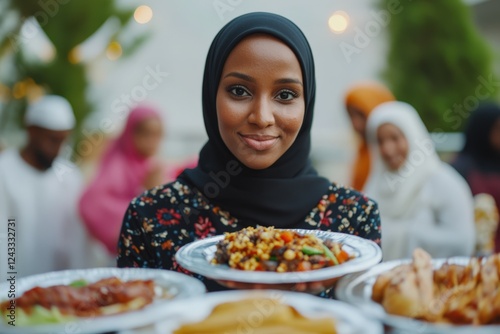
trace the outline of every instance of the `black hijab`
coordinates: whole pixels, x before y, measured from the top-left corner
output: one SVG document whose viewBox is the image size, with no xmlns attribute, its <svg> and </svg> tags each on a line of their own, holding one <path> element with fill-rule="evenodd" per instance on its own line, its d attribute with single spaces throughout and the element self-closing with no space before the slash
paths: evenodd
<svg viewBox="0 0 500 334">
<path fill-rule="evenodd" d="M 479 105 L 479 106 L 471 115 L 465 131 L 465 144 L 462 152 L 472 158 L 477 169 L 487 172 L 500 172 L 500 153 L 494 149 L 491 143 L 490 136 L 494 124 L 500 117 L 500 107 L 496 104 L 492 102 L 486 102 Z"/>
<path fill-rule="evenodd" d="M 207 56 L 204 74 L 202 103 L 205 127 L 209 138 L 200 153 L 197 168 L 185 170 L 181 177 L 194 185 L 213 203 L 239 220 L 242 227 L 259 224 L 265 226 L 292 227 L 304 221 L 305 217 L 318 203 L 329 187 L 330 183 L 327 179 L 318 176 L 309 159 L 311 141 L 310 136 L 315 98 L 315 77 L 313 56 L 307 40 L 300 29 L 291 21 L 279 15 L 268 13 L 249 13 L 236 18 L 225 25 L 214 38 Z M 302 126 L 294 143 L 272 166 L 262 170 L 251 169 L 240 163 L 225 145 L 219 133 L 216 109 L 216 96 L 224 64 L 230 53 L 240 41 L 246 37 L 258 33 L 268 34 L 284 42 L 296 55 L 302 70 L 305 97 L 305 113 Z"/>
</svg>

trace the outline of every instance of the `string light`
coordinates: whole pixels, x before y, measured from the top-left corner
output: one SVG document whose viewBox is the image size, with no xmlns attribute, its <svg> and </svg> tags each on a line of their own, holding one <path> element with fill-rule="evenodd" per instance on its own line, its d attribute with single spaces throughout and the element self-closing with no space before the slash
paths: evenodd
<svg viewBox="0 0 500 334">
<path fill-rule="evenodd" d="M 153 16 L 153 12 L 150 6 L 142 5 L 138 7 L 137 7 L 134 13 L 134 20 L 140 24 L 143 24 L 148 23 L 152 18 Z"/>
<path fill-rule="evenodd" d="M 26 96 L 29 101 L 34 101 L 40 98 L 44 93 L 44 89 L 39 85 L 31 78 L 27 78 L 29 79 L 26 79 L 27 89 Z"/>
<path fill-rule="evenodd" d="M 108 59 L 113 61 L 118 59 L 122 54 L 123 53 L 122 46 L 116 41 L 114 41 L 110 43 L 106 51 L 106 55 Z"/>
<path fill-rule="evenodd" d="M 76 64 L 80 62 L 81 60 L 81 56 L 80 47 L 78 46 L 74 46 L 76 47 L 72 48 L 68 55 L 68 59 L 71 64 Z"/>
<path fill-rule="evenodd" d="M 25 97 L 27 92 L 27 84 L 25 81 L 22 81 L 15 83 L 12 90 L 12 96 L 16 99 L 21 99 Z"/>
<path fill-rule="evenodd" d="M 0 101 L 4 101 L 4 102 L 8 101 L 10 96 L 11 92 L 9 87 L 1 83 L 0 84 Z"/>
<path fill-rule="evenodd" d="M 349 15 L 343 11 L 335 11 L 330 17 L 328 21 L 328 24 L 331 31 L 338 34 L 343 33 L 347 28 L 349 24 Z"/>
</svg>

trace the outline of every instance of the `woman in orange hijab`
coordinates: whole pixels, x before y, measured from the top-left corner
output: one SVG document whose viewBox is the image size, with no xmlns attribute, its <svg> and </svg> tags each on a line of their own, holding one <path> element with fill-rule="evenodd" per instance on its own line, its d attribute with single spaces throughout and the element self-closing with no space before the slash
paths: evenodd
<svg viewBox="0 0 500 334">
<path fill-rule="evenodd" d="M 345 105 L 354 129 L 359 135 L 361 139 L 357 157 L 355 161 L 351 183 L 352 187 L 357 190 L 362 190 L 370 170 L 370 160 L 369 151 L 365 136 L 366 122 L 371 111 L 377 106 L 382 103 L 395 100 L 394 95 L 384 86 L 375 82 L 362 82 L 353 86 L 347 91 L 345 99 Z"/>
</svg>

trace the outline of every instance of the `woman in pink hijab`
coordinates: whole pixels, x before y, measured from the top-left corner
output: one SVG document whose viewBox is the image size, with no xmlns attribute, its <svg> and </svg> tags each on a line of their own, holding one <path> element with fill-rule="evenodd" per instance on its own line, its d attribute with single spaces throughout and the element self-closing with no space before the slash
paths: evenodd
<svg viewBox="0 0 500 334">
<path fill-rule="evenodd" d="M 113 141 L 103 157 L 95 178 L 84 192 L 79 203 L 80 213 L 89 232 L 104 245 L 111 255 L 116 255 L 117 242 L 122 221 L 127 207 L 131 200 L 145 190 L 166 182 L 166 172 L 162 165 L 152 157 L 157 153 L 163 133 L 163 127 L 159 113 L 150 107 L 140 106 L 132 110 L 128 117 L 124 131 L 117 139 Z"/>
</svg>

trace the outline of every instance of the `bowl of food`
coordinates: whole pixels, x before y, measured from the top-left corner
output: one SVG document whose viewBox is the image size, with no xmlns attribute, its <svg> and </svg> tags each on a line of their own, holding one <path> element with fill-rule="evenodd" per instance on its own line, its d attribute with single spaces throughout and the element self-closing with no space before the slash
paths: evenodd
<svg viewBox="0 0 500 334">
<path fill-rule="evenodd" d="M 183 246 L 176 254 L 176 260 L 181 266 L 190 271 L 217 281 L 232 288 L 281 288 L 288 289 L 307 284 L 311 284 L 319 291 L 329 287 L 341 276 L 366 269 L 381 261 L 381 251 L 379 246 L 372 241 L 348 234 L 316 230 L 288 229 L 276 229 L 272 227 L 249 227 L 239 231 L 199 240 Z"/>
<path fill-rule="evenodd" d="M 357 306 L 369 315 L 380 320 L 389 326 L 405 331 L 424 333 L 500 333 L 500 253 L 485 258 L 459 257 L 432 259 L 429 254 L 421 249 L 416 249 L 412 259 L 391 261 L 379 264 L 364 272 L 345 276 L 336 285 L 336 297 Z"/>
<path fill-rule="evenodd" d="M 181 299 L 205 293 L 205 287 L 199 280 L 180 273 L 157 269 L 133 268 L 96 268 L 88 269 L 58 271 L 21 278 L 16 281 L 13 289 L 9 282 L 0 284 L 0 291 L 13 291 L 7 296 L 9 300 L 0 300 L 1 309 L 0 332 L 5 334 L 14 333 L 28 334 L 33 333 L 66 333 L 70 331 L 76 333 L 100 333 L 128 329 L 153 323 L 162 317 L 161 309 L 176 299 Z"/>
</svg>

